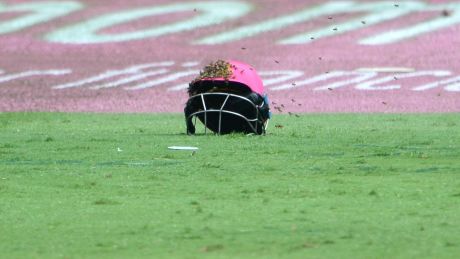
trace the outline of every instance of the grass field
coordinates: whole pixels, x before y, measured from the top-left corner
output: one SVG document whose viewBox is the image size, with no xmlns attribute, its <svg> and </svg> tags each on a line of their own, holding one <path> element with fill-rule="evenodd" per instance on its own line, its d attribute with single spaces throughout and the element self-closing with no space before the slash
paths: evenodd
<svg viewBox="0 0 460 259">
<path fill-rule="evenodd" d="M 182 115 L 125 115 L 30 113 L 0 113 L 0 258 L 194 258 L 199 257 L 222 258 L 455 258 L 460 254 L 460 120 L 459 114 L 421 115 L 325 115 L 275 116 L 267 136 L 230 135 L 226 136 L 186 136 Z M 167 150 L 172 145 L 191 145 L 201 148 L 197 153 Z"/>
</svg>

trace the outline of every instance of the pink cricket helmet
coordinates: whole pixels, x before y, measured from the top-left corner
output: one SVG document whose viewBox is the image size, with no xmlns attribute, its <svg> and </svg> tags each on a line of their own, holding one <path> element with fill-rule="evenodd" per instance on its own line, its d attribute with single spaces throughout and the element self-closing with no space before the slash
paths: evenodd
<svg viewBox="0 0 460 259">
<path fill-rule="evenodd" d="M 237 61 L 228 61 L 231 65 L 233 73 L 229 80 L 231 81 L 240 83 L 249 87 L 252 91 L 261 95 L 262 97 L 265 93 L 263 83 L 256 70 L 251 66 L 247 64 Z"/>
<path fill-rule="evenodd" d="M 233 82 L 241 84 L 247 87 L 252 91 L 264 97 L 265 93 L 263 83 L 256 70 L 251 66 L 247 64 L 238 61 L 230 60 L 226 62 L 230 64 L 231 71 L 231 75 L 227 78 L 221 77 L 205 77 L 191 84 L 202 81 L 222 81 Z"/>
<path fill-rule="evenodd" d="M 237 61 L 230 60 L 230 61 L 219 60 L 208 65 L 201 71 L 199 76 L 190 83 L 188 91 L 190 97 L 184 109 L 186 120 L 188 134 L 194 134 L 196 121 L 193 123 L 193 117 L 197 118 L 209 129 L 218 134 L 227 134 L 233 132 L 239 132 L 261 134 L 265 134 L 268 122 L 271 116 L 268 99 L 265 93 L 263 83 L 261 79 L 254 68 L 247 64 Z"/>
</svg>

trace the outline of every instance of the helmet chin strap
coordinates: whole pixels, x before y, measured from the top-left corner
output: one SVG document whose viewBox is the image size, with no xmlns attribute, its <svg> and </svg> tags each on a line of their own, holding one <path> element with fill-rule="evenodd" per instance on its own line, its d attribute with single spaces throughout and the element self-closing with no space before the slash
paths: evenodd
<svg viewBox="0 0 460 259">
<path fill-rule="evenodd" d="M 187 129 L 187 135 L 191 135 L 195 134 L 196 129 L 195 128 L 195 127 L 192 122 L 192 118 L 191 118 L 186 121 Z"/>
<path fill-rule="evenodd" d="M 196 130 L 195 125 L 194 125 L 192 120 L 193 118 L 193 116 L 188 116 L 194 111 L 190 110 L 193 108 L 187 105 L 184 110 L 186 122 L 187 131 L 187 135 L 191 135 L 195 134 Z"/>
</svg>

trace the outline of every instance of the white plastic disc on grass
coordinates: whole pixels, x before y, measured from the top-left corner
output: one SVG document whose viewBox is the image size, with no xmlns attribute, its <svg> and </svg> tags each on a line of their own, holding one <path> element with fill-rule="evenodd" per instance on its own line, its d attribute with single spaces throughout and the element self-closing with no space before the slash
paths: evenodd
<svg viewBox="0 0 460 259">
<path fill-rule="evenodd" d="M 198 147 L 186 146 L 172 146 L 168 147 L 168 149 L 173 150 L 180 150 L 191 151 L 195 151 L 199 149 Z"/>
</svg>

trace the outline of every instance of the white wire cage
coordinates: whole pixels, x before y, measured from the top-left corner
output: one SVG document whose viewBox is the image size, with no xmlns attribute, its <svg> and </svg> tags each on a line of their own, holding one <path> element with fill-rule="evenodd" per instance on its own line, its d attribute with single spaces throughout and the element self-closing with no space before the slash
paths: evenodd
<svg viewBox="0 0 460 259">
<path fill-rule="evenodd" d="M 208 134 L 208 129 L 219 135 L 234 132 L 239 132 L 259 134 L 265 134 L 268 123 L 268 118 L 264 118 L 263 114 L 261 114 L 261 109 L 265 104 L 263 100 L 261 104 L 256 104 L 251 100 L 243 96 L 229 93 L 217 92 L 211 93 L 203 93 L 195 95 L 189 98 L 187 104 L 193 106 L 193 111 L 186 113 L 186 121 L 196 127 L 197 121 L 197 117 L 204 125 L 204 133 Z M 186 133 L 190 134 L 189 126 Z"/>
</svg>

